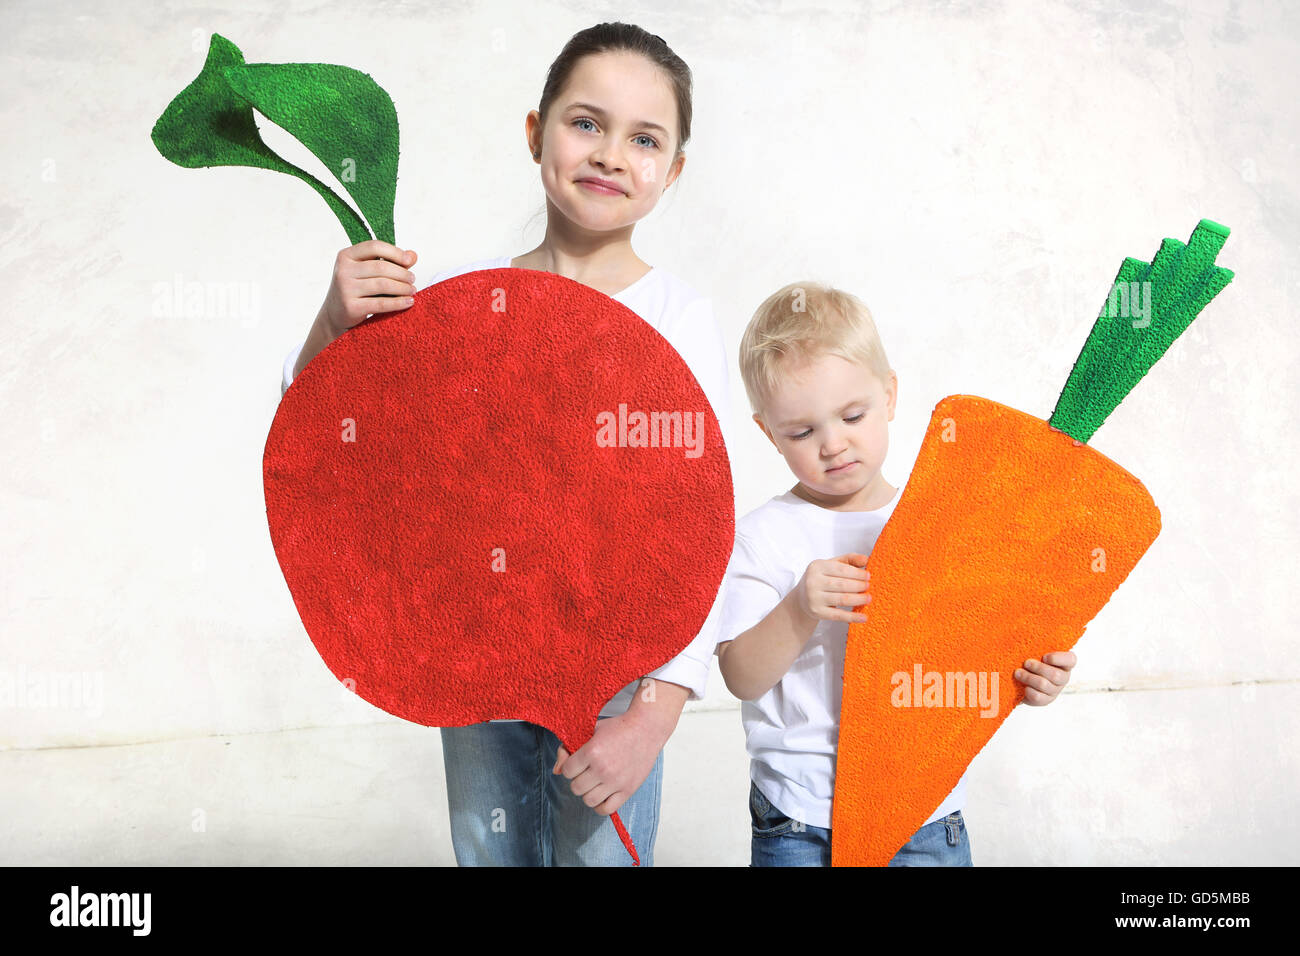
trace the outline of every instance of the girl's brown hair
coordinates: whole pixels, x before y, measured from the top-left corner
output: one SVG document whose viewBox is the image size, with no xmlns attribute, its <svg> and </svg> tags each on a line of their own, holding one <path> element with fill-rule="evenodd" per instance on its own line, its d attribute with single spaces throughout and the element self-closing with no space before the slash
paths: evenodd
<svg viewBox="0 0 1300 956">
<path fill-rule="evenodd" d="M 585 29 L 572 36 L 549 68 L 538 110 L 544 125 L 549 107 L 566 85 L 577 63 L 585 56 L 611 51 L 627 51 L 641 54 L 663 69 L 671 81 L 677 105 L 678 123 L 678 142 L 674 156 L 680 154 L 689 138 L 692 114 L 692 76 L 688 65 L 670 49 L 663 39 L 634 25 L 618 22 L 607 22 Z"/>
</svg>

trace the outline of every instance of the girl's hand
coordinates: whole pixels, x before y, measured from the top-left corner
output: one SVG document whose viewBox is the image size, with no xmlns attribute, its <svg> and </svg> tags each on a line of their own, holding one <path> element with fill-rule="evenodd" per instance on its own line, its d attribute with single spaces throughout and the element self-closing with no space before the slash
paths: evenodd
<svg viewBox="0 0 1300 956">
<path fill-rule="evenodd" d="M 558 748 L 557 761 L 551 773 L 562 773 L 570 782 L 570 790 L 598 814 L 607 816 L 616 812 L 634 794 L 650 773 L 667 737 L 648 731 L 627 713 L 598 720 L 592 739 L 570 755 L 562 745 Z"/>
<path fill-rule="evenodd" d="M 592 737 L 571 756 L 561 744 L 551 773 L 562 773 L 570 782 L 570 789 L 598 814 L 609 815 L 616 812 L 641 786 L 654 768 L 659 753 L 675 728 L 690 691 L 686 687 L 668 681 L 646 678 L 624 714 L 598 720 Z"/>
<path fill-rule="evenodd" d="M 870 575 L 865 569 L 868 557 L 854 552 L 833 559 L 817 560 L 810 563 L 796 589 L 798 607 L 806 616 L 822 620 L 856 622 L 866 622 L 867 616 L 842 607 L 853 608 L 870 602 L 871 598 L 866 592 Z"/>
<path fill-rule="evenodd" d="M 410 307 L 416 290 L 414 274 L 408 270 L 416 261 L 417 253 L 372 238 L 340 251 L 337 256 L 329 289 L 321 313 L 331 335 L 335 338 L 373 314 L 397 311 Z"/>
<path fill-rule="evenodd" d="M 1070 676 L 1070 672 L 1077 662 L 1077 656 L 1072 652 L 1050 652 L 1044 655 L 1042 660 L 1032 659 L 1025 661 L 1024 668 L 1017 669 L 1014 674 L 1015 679 L 1025 685 L 1025 694 L 1023 702 L 1035 706 L 1041 706 L 1051 703 L 1068 683 Z"/>
</svg>

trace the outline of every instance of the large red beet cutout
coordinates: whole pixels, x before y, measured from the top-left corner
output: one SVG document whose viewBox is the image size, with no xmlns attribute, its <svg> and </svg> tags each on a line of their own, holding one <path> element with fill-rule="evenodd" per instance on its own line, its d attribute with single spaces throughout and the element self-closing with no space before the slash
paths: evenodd
<svg viewBox="0 0 1300 956">
<path fill-rule="evenodd" d="M 730 467 L 716 418 L 701 387 L 672 345 L 630 309 L 583 284 L 542 271 L 506 268 L 471 272 L 427 287 L 404 312 L 375 316 L 338 338 L 303 369 L 281 400 L 264 449 L 264 484 L 271 540 L 304 626 L 328 668 L 365 700 L 396 716 L 428 726 L 457 726 L 495 718 L 519 718 L 548 727 L 571 753 L 591 737 L 600 708 L 624 686 L 670 660 L 700 632 L 723 579 L 733 541 L 734 509 Z"/>
</svg>

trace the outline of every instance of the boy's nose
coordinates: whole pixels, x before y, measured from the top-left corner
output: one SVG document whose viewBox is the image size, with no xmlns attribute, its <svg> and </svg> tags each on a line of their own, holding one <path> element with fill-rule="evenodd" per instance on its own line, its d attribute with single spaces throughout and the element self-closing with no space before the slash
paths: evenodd
<svg viewBox="0 0 1300 956">
<path fill-rule="evenodd" d="M 842 454 L 847 448 L 847 441 L 841 436 L 829 435 L 821 448 L 823 458 L 832 459 Z"/>
</svg>

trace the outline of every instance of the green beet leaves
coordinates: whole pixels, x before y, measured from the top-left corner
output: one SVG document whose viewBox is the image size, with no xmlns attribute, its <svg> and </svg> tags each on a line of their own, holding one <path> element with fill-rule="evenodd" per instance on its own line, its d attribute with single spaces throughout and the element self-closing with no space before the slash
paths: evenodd
<svg viewBox="0 0 1300 956">
<path fill-rule="evenodd" d="M 369 75 L 347 67 L 328 64 L 246 64 L 240 49 L 219 34 L 213 34 L 201 74 L 173 99 L 152 129 L 152 141 L 165 158 L 182 167 L 245 166 L 269 169 L 298 177 L 319 193 L 342 224 L 352 245 L 373 237 L 395 244 L 394 212 L 399 146 L 398 121 L 392 99 Z M 305 145 L 343 184 L 365 219 L 319 179 L 275 154 L 261 138 L 253 114 L 254 108 Z"/>
</svg>

